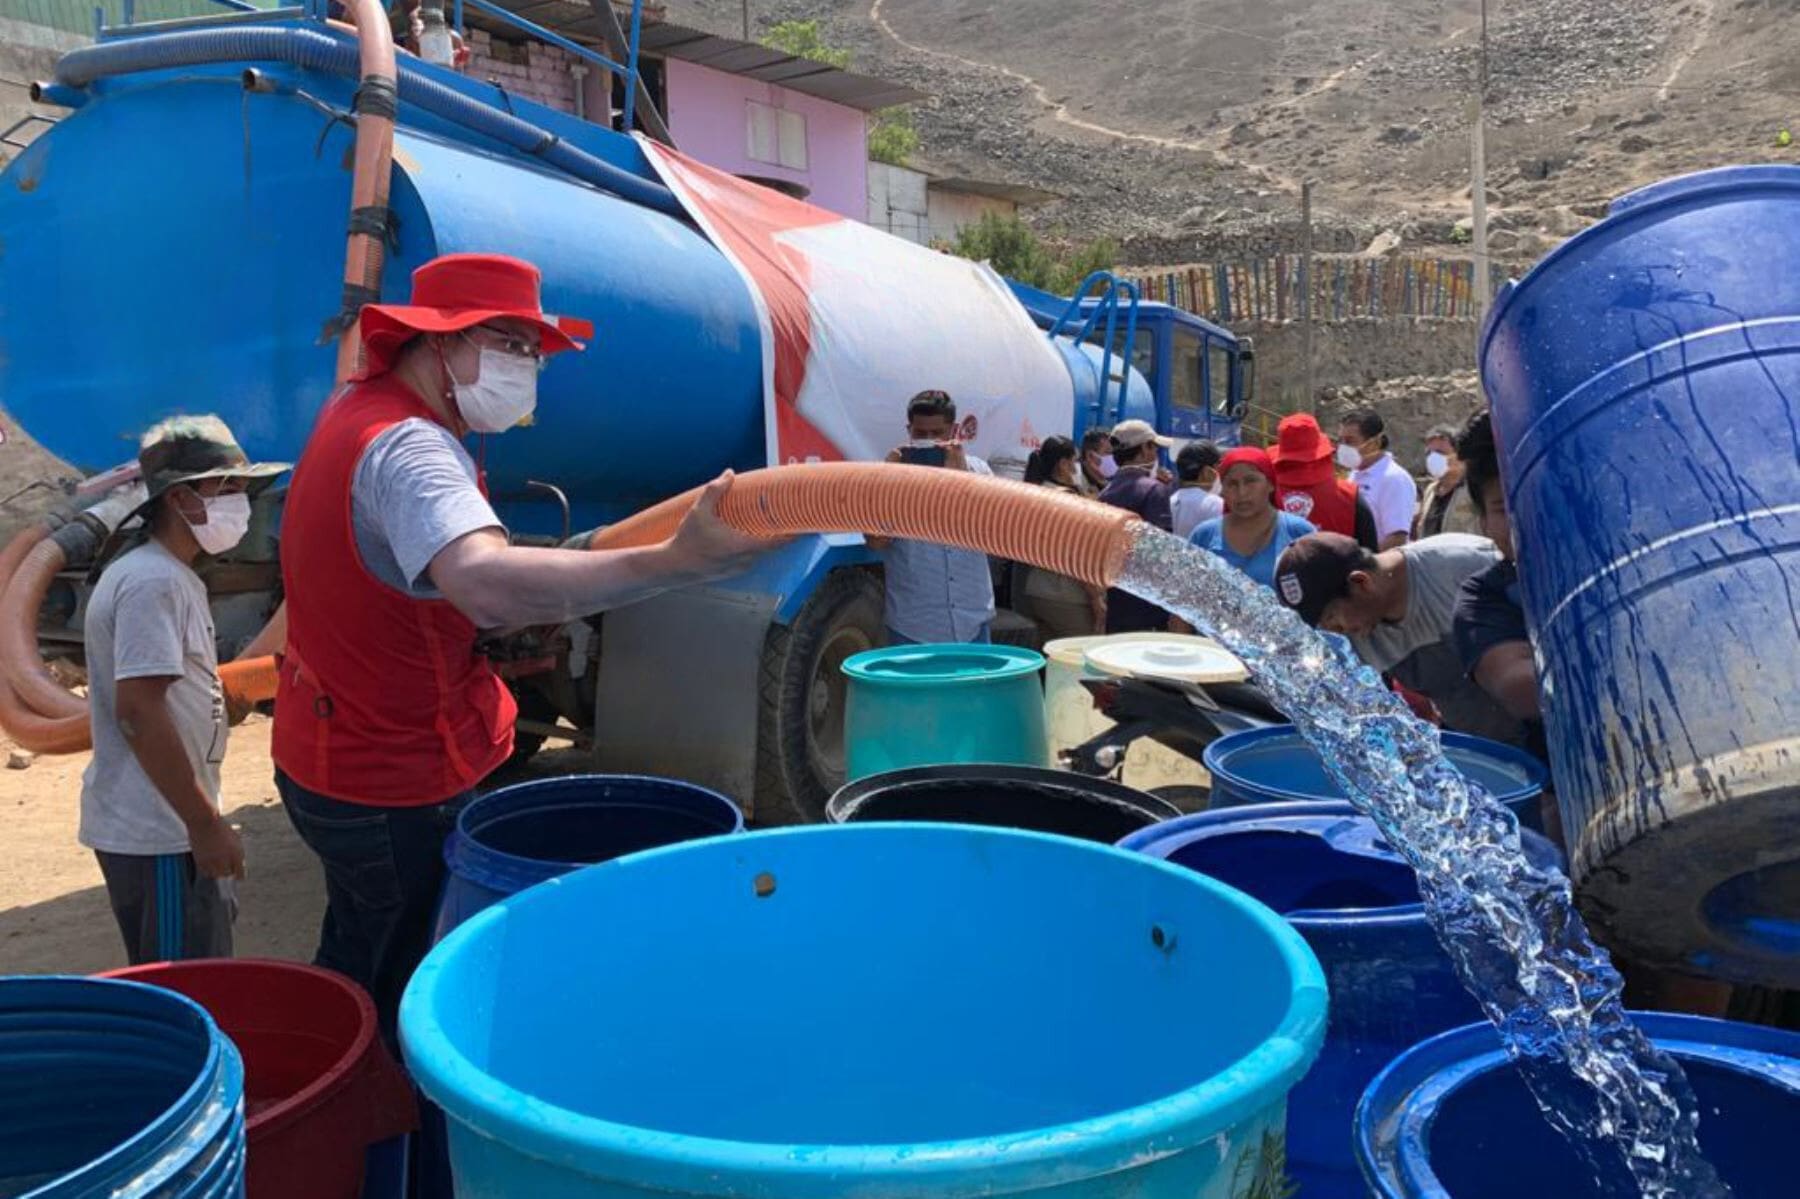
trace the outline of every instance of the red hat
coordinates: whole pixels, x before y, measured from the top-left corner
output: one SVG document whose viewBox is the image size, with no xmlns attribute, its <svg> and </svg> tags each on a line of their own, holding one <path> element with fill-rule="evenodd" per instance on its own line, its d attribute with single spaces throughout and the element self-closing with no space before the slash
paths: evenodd
<svg viewBox="0 0 1800 1199">
<path fill-rule="evenodd" d="M 1269 456 L 1262 448 L 1241 446 L 1228 451 L 1220 461 L 1217 470 L 1222 479 L 1235 465 L 1245 464 L 1253 466 L 1267 478 L 1271 486 L 1270 503 L 1274 505 L 1276 482 L 1274 468 Z"/>
<path fill-rule="evenodd" d="M 1313 415 L 1298 412 L 1284 418 L 1279 422 L 1277 444 L 1271 459 L 1282 486 L 1302 487 L 1327 481 L 1335 476 L 1331 463 L 1335 450 L 1333 442 L 1324 433 Z"/>
<path fill-rule="evenodd" d="M 500 317 L 533 324 L 539 331 L 541 351 L 548 355 L 582 347 L 573 337 L 592 338 L 592 323 L 542 312 L 539 269 L 522 260 L 501 254 L 446 254 L 421 265 L 414 273 L 411 305 L 367 304 L 360 313 L 360 330 L 365 349 L 364 378 L 391 370 L 396 351 L 418 334 L 459 332 Z"/>
</svg>

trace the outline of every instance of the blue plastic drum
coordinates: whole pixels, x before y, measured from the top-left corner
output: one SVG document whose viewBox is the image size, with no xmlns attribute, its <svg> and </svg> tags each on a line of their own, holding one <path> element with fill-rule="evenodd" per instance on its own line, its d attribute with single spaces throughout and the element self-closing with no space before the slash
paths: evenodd
<svg viewBox="0 0 1800 1199">
<path fill-rule="evenodd" d="M 1230 734 L 1210 744 L 1203 753 L 1203 762 L 1212 776 L 1212 808 L 1255 803 L 1341 801 L 1348 798 L 1327 773 L 1319 755 L 1291 725 L 1276 725 Z M 1495 799 L 1513 811 L 1522 827 L 1541 832 L 1538 800 L 1550 777 L 1542 762 L 1525 752 L 1507 744 L 1465 734 L 1445 732 L 1439 734 L 1446 758 L 1467 778 L 1483 786 Z"/>
<path fill-rule="evenodd" d="M 1074 839 L 972 826 L 873 823 L 799 828 L 693 842 L 570 875 L 483 911 L 436 946 L 414 977 L 401 1007 L 402 1042 L 415 1080 L 449 1116 L 451 1160 L 461 1194 L 562 1199 L 778 1196 L 782 1199 L 935 1199 L 1040 1195 L 1048 1199 L 1227 1199 L 1276 1193 L 1286 1095 L 1317 1053 L 1327 1013 L 1323 976 L 1305 941 L 1266 907 L 1215 881 L 1146 857 Z"/>
<path fill-rule="evenodd" d="M 1380 1199 L 1604 1199 L 1617 1191 L 1601 1191 L 1569 1144 L 1546 1122 L 1503 1050 L 1493 1026 L 1482 1024 L 1453 1030 L 1421 1043 L 1394 1061 L 1371 1085 L 1356 1114 L 1357 1155 L 1373 1195 Z M 1794 1194 L 1793 1137 L 1800 1124 L 1800 1033 L 1685 1015 L 1633 1013 L 1638 1026 L 1680 1063 L 1698 1098 L 1700 1148 L 1738 1199 L 1788 1199 Z"/>
<path fill-rule="evenodd" d="M 1497 299 L 1482 345 L 1482 380 L 1493 410 L 1526 614 L 1537 652 L 1559 803 L 1582 908 L 1608 943 L 1642 961 L 1741 981 L 1800 988 L 1800 547 L 1800 167 L 1766 166 L 1717 170 L 1666 181 L 1622 197 L 1605 220 L 1564 244 Z"/>
<path fill-rule="evenodd" d="M 1288 1169 L 1303 1195 L 1324 1199 L 1361 1194 L 1351 1135 L 1352 1114 L 1367 1084 L 1395 1055 L 1425 1035 L 1482 1018 L 1479 1008 L 1461 985 L 1425 917 L 1413 871 L 1380 837 L 1375 825 L 1344 803 L 1271 803 L 1184 816 L 1131 835 L 1120 845 L 1198 872 L 1242 890 L 1279 912 L 1307 941 L 1324 967 L 1331 996 L 1330 1024 L 1318 1061 L 1289 1097 Z M 1522 831 L 1524 848 L 1535 865 L 1561 867 L 1561 855 L 1544 837 Z"/>
</svg>

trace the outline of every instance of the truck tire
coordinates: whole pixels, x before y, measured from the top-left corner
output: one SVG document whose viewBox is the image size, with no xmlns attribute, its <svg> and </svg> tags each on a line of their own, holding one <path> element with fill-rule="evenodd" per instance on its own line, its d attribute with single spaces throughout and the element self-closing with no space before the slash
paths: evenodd
<svg viewBox="0 0 1800 1199">
<path fill-rule="evenodd" d="M 844 706 L 846 681 L 839 667 L 848 656 L 884 644 L 883 591 L 879 579 L 868 570 L 842 569 L 829 574 L 789 626 L 772 625 L 766 637 L 760 676 L 755 817 L 760 825 L 819 822 L 827 801 L 845 779 L 844 742 Z"/>
</svg>

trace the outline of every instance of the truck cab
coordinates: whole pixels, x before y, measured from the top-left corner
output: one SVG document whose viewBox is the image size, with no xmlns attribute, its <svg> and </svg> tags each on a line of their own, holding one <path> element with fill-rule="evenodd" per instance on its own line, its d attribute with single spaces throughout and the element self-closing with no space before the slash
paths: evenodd
<svg viewBox="0 0 1800 1199">
<path fill-rule="evenodd" d="M 1238 444 L 1242 417 L 1254 393 L 1254 351 L 1250 339 L 1167 303 L 1138 301 L 1134 286 L 1103 272 L 1086 280 L 1073 297 L 1062 297 L 1011 279 L 1008 285 L 1041 329 L 1083 342 L 1090 356 L 1098 352 L 1106 361 L 1105 372 L 1117 388 L 1103 388 L 1095 403 L 1077 406 L 1074 434 L 1145 414 L 1126 411 L 1127 377 L 1118 369 L 1127 362 L 1147 386 L 1155 404 L 1152 422 L 1160 433 L 1180 441 L 1210 439 L 1225 447 Z"/>
</svg>

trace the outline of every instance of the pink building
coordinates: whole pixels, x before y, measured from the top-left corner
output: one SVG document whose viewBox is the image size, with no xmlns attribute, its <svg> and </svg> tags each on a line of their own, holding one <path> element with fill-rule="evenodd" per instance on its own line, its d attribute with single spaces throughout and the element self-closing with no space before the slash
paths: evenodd
<svg viewBox="0 0 1800 1199">
<path fill-rule="evenodd" d="M 679 149 L 705 163 L 780 189 L 855 220 L 869 219 L 869 182 L 866 138 L 869 112 L 926 98 L 915 89 L 791 55 L 754 43 L 650 18 L 647 10 L 640 51 L 643 78 Z M 471 76 L 490 78 L 513 92 L 588 119 L 617 125 L 624 97 L 621 81 L 557 48 L 526 40 L 500 23 L 471 18 Z M 579 43 L 598 45 L 597 26 L 587 8 L 558 3 L 530 17 Z M 508 8 L 525 9 L 517 0 L 498 0 Z"/>
</svg>

